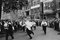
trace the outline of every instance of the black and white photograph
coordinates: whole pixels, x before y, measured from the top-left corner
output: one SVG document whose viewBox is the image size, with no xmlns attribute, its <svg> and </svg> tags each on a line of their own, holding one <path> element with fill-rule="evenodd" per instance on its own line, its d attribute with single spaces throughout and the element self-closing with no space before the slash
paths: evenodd
<svg viewBox="0 0 60 40">
<path fill-rule="evenodd" d="M 0 0 L 0 40 L 60 40 L 60 0 Z"/>
</svg>

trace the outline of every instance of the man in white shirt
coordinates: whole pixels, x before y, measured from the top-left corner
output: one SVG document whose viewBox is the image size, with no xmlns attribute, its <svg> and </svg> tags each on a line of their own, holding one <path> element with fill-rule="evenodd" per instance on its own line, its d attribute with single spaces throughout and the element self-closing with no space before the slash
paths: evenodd
<svg viewBox="0 0 60 40">
<path fill-rule="evenodd" d="M 27 33 L 31 40 L 32 38 L 32 36 L 30 34 L 32 33 L 34 35 L 33 31 L 31 31 L 32 24 L 28 19 L 25 23 L 27 29 L 26 30 Z"/>
<path fill-rule="evenodd" d="M 44 18 L 41 24 L 41 25 L 43 29 L 45 35 L 46 33 L 46 31 L 47 23 L 45 19 Z"/>
<path fill-rule="evenodd" d="M 5 22 L 4 27 L 6 35 L 6 40 L 8 40 L 8 38 L 10 35 L 12 39 L 14 39 L 13 35 L 13 31 L 12 26 L 10 22 Z"/>
<path fill-rule="evenodd" d="M 27 20 L 25 23 L 26 25 L 26 29 L 27 27 L 30 31 L 31 30 L 32 24 L 32 23 Z"/>
</svg>

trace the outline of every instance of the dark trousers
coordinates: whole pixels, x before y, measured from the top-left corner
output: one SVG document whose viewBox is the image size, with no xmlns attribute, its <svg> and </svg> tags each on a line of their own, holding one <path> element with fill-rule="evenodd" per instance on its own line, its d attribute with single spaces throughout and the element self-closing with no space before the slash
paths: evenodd
<svg viewBox="0 0 60 40">
<path fill-rule="evenodd" d="M 13 31 L 17 32 L 17 27 L 15 25 L 14 29 L 16 30 Z"/>
<path fill-rule="evenodd" d="M 57 23 L 53 26 L 55 26 L 55 30 L 57 30 L 58 32 L 59 28 L 59 23 Z"/>
<path fill-rule="evenodd" d="M 46 33 L 46 26 L 43 26 L 43 29 L 45 35 Z"/>
<path fill-rule="evenodd" d="M 57 30 L 57 26 L 55 26 L 55 30 Z"/>
<path fill-rule="evenodd" d="M 33 31 L 32 31 L 28 29 L 26 29 L 26 31 L 29 37 L 31 38 L 33 37 L 29 34 L 33 34 L 34 35 Z"/>
<path fill-rule="evenodd" d="M 25 31 L 25 26 L 24 27 L 23 25 L 22 30 Z"/>
<path fill-rule="evenodd" d="M 34 26 L 34 30 L 36 30 L 36 26 Z"/>
<path fill-rule="evenodd" d="M 8 40 L 8 38 L 10 35 L 12 39 L 14 39 L 12 31 L 10 31 L 6 30 L 6 40 Z"/>
</svg>

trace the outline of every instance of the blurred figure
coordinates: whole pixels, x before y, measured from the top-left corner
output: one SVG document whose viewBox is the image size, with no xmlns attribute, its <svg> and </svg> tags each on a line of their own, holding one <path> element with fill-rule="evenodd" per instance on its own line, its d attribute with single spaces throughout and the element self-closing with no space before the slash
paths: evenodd
<svg viewBox="0 0 60 40">
<path fill-rule="evenodd" d="M 46 33 L 46 31 L 47 23 L 45 19 L 44 18 L 41 24 L 41 25 L 43 29 L 45 35 Z"/>
<path fill-rule="evenodd" d="M 54 28 L 54 22 L 52 20 L 50 23 L 50 28 Z"/>
<path fill-rule="evenodd" d="M 54 26 L 56 27 L 54 29 L 58 31 L 59 29 L 59 23 L 58 19 L 55 19 Z"/>
<path fill-rule="evenodd" d="M 22 21 L 19 22 L 20 26 L 20 30 L 22 30 L 22 25 L 23 25 Z"/>
<path fill-rule="evenodd" d="M 25 33 L 25 22 L 24 21 L 22 25 L 22 29 Z"/>
<path fill-rule="evenodd" d="M 38 26 L 38 21 L 36 21 L 36 26 Z"/>
<path fill-rule="evenodd" d="M 8 40 L 8 36 L 11 36 L 12 39 L 14 39 L 13 35 L 13 31 L 12 26 L 10 22 L 8 23 L 9 22 L 5 22 L 4 27 L 6 35 L 6 40 Z"/>
<path fill-rule="evenodd" d="M 34 29 L 35 31 L 36 29 L 36 24 L 33 20 L 32 22 L 32 26 Z"/>
<path fill-rule="evenodd" d="M 16 23 L 13 23 L 13 24 L 15 30 L 13 31 L 17 32 L 17 27 Z"/>
<path fill-rule="evenodd" d="M 26 31 L 28 35 L 30 38 L 31 40 L 32 38 L 33 37 L 29 34 L 33 34 L 34 36 L 34 32 L 31 30 L 32 24 L 28 19 L 25 23 L 26 25 Z"/>
<path fill-rule="evenodd" d="M 0 21 L 0 33 L 1 35 L 3 30 L 2 27 L 3 29 L 2 24 Z"/>
</svg>

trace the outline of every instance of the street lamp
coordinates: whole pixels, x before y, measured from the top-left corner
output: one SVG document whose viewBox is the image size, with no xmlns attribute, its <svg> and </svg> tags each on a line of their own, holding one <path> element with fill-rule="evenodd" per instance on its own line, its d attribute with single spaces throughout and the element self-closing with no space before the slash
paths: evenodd
<svg viewBox="0 0 60 40">
<path fill-rule="evenodd" d="M 40 3 L 41 7 L 40 5 L 41 9 L 41 14 L 42 12 L 41 16 L 42 14 L 42 20 L 44 17 L 44 10 L 43 5 L 44 7 L 43 2 L 43 0 L 40 0 Z"/>
</svg>

